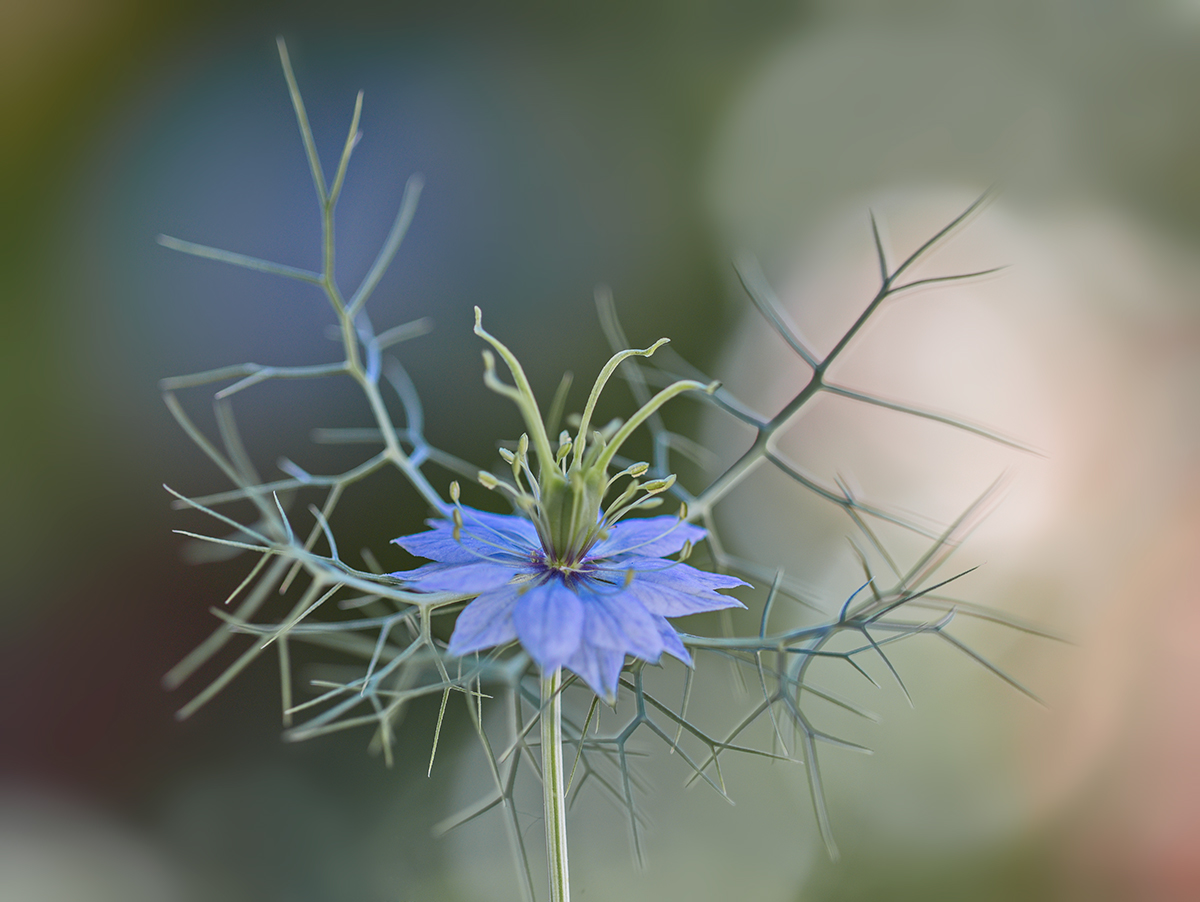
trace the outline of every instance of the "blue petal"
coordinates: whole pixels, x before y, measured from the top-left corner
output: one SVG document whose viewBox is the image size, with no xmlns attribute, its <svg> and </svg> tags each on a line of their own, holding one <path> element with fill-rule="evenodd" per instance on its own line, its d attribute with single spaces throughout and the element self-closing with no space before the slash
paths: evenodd
<svg viewBox="0 0 1200 902">
<path fill-rule="evenodd" d="M 500 590 L 481 595 L 469 604 L 458 616 L 448 649 L 451 655 L 460 656 L 495 646 L 510 643 L 518 637 L 512 620 L 512 611 L 518 597 L 517 586 L 506 586 Z"/>
<path fill-rule="evenodd" d="M 688 540 L 696 544 L 706 536 L 706 529 L 680 521 L 677 516 L 663 516 L 622 520 L 610 528 L 608 537 L 597 543 L 589 554 L 591 558 L 606 558 L 626 554 L 634 554 L 645 557 L 659 557 L 678 552 Z"/>
<path fill-rule="evenodd" d="M 473 550 L 469 550 L 463 542 L 453 539 L 451 531 L 436 528 L 426 532 L 397 538 L 391 541 L 415 556 L 426 558 L 443 563 L 467 563 L 479 559 L 479 554 Z"/>
<path fill-rule="evenodd" d="M 631 568 L 638 574 L 684 591 L 696 592 L 750 585 L 735 576 L 702 570 L 683 563 L 661 558 L 639 557 L 631 557 L 611 564 L 613 569 L 619 569 L 622 574 Z"/>
<path fill-rule="evenodd" d="M 611 704 L 615 701 L 619 677 L 625 658 L 623 653 L 590 645 L 583 643 L 566 661 L 565 666 L 580 677 L 596 694 Z"/>
<path fill-rule="evenodd" d="M 717 593 L 713 588 L 725 588 L 744 584 L 741 580 L 721 574 L 714 574 L 698 570 L 687 565 L 657 559 L 653 561 L 641 561 L 643 568 L 634 568 L 634 575 L 624 593 L 637 601 L 650 613 L 665 617 L 676 617 L 716 610 L 744 606 L 735 598 Z M 653 569 L 645 564 L 657 564 Z M 621 572 L 620 577 L 625 579 L 625 572 Z"/>
<path fill-rule="evenodd" d="M 531 560 L 533 548 L 493 537 L 491 533 L 472 532 L 465 526 L 458 539 L 454 538 L 452 528 L 436 527 L 426 532 L 398 538 L 392 541 L 414 555 L 449 564 L 464 564 L 487 559 L 500 561 L 525 562 Z"/>
<path fill-rule="evenodd" d="M 464 531 L 469 531 L 488 541 L 498 542 L 503 541 L 516 545 L 540 547 L 540 541 L 534 524 L 524 516 L 495 514 L 463 506 Z"/>
<path fill-rule="evenodd" d="M 583 643 L 629 654 L 649 662 L 656 662 L 664 648 L 655 619 L 636 598 L 623 591 L 610 592 L 591 592 L 582 595 L 584 611 Z"/>
<path fill-rule="evenodd" d="M 531 522 L 523 517 L 512 515 L 498 515 L 463 507 L 463 526 L 458 539 L 453 536 L 453 523 L 446 520 L 429 520 L 430 531 L 398 538 L 393 541 L 414 555 L 445 563 L 466 563 L 484 558 L 513 557 L 528 561 L 532 552 L 540 548 L 536 530 Z"/>
<path fill-rule="evenodd" d="M 678 617 L 736 607 L 744 607 L 737 599 L 712 592 L 700 594 L 684 592 L 667 586 L 657 585 L 648 581 L 635 579 L 626 592 L 632 596 L 650 613 L 665 617 Z"/>
<path fill-rule="evenodd" d="M 675 629 L 663 617 L 655 616 L 656 623 L 663 646 L 663 651 L 672 655 L 688 666 L 692 665 L 691 657 Z"/>
<path fill-rule="evenodd" d="M 558 669 L 579 648 L 584 618 L 583 605 L 574 592 L 556 578 L 539 584 L 525 584 L 531 586 L 519 596 L 512 615 L 517 634 L 524 648 L 546 673 Z"/>
<path fill-rule="evenodd" d="M 444 564 L 440 563 L 429 564 L 412 571 L 390 574 L 406 580 L 421 590 L 474 594 L 497 589 L 509 583 L 519 571 L 513 567 L 484 561 L 473 560 L 469 563 Z"/>
</svg>

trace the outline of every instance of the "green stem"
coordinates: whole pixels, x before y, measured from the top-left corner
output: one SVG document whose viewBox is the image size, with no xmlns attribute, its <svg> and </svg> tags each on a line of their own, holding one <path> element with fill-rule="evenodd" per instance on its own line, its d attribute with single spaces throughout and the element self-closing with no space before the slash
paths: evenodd
<svg viewBox="0 0 1200 902">
<path fill-rule="evenodd" d="M 542 769 L 547 853 L 551 902 L 569 902 L 568 856 L 566 838 L 561 709 L 561 669 L 549 676 L 543 675 L 541 683 L 541 741 L 543 761 Z"/>
</svg>

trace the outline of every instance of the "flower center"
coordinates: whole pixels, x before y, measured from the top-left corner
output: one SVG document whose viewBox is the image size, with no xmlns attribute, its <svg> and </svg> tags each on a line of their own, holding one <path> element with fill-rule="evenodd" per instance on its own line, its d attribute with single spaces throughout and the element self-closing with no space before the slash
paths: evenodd
<svg viewBox="0 0 1200 902">
<path fill-rule="evenodd" d="M 532 563 L 544 574 L 552 575 L 560 579 L 568 586 L 574 586 L 587 579 L 598 569 L 596 563 L 590 559 L 583 558 L 575 562 L 560 561 L 550 557 L 542 550 L 536 550 L 530 554 Z"/>
<path fill-rule="evenodd" d="M 551 446 L 550 434 L 557 428 L 558 413 L 551 413 L 550 422 L 545 422 L 519 361 L 505 345 L 482 328 L 480 309 L 476 307 L 475 333 L 486 340 L 504 360 L 514 380 L 510 386 L 497 377 L 493 352 L 484 350 L 485 385 L 516 403 L 528 430 L 518 441 L 516 453 L 502 448 L 501 455 L 511 468 L 513 479 L 510 484 L 483 470 L 477 475 L 482 486 L 505 491 L 535 525 L 545 555 L 543 565 L 569 578 L 585 571 L 586 554 L 614 523 L 631 511 L 661 504 L 659 496 L 674 484 L 675 475 L 639 482 L 649 469 L 648 463 L 635 463 L 610 478 L 607 471 L 625 440 L 667 401 L 685 391 L 700 389 L 712 392 L 717 386 L 686 380 L 675 382 L 651 398 L 625 422 L 618 420 L 600 429 L 592 428 L 592 416 L 602 390 L 619 365 L 633 356 L 648 357 L 668 340 L 663 338 L 644 350 L 631 349 L 617 353 L 603 367 L 594 384 L 573 437 L 565 429 L 559 434 L 557 450 Z M 622 477 L 630 480 L 612 501 L 605 505 L 605 498 Z M 561 413 L 565 390 L 552 407 Z M 532 446 L 536 475 L 529 457 Z M 681 506 L 681 516 L 686 518 L 686 506 Z"/>
</svg>

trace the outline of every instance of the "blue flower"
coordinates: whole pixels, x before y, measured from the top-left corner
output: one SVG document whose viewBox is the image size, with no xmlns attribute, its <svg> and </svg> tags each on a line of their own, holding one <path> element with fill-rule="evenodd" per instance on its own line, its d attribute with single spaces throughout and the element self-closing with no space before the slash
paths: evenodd
<svg viewBox="0 0 1200 902">
<path fill-rule="evenodd" d="M 478 595 L 459 615 L 448 650 L 456 657 L 518 641 L 545 674 L 564 667 L 576 673 L 598 695 L 612 702 L 626 654 L 653 664 L 665 652 L 690 665 L 690 655 L 667 618 L 743 605 L 735 599 L 715 591 L 746 584 L 734 577 L 703 571 L 667 557 L 705 538 L 705 530 L 673 516 L 628 519 L 596 531 L 592 543 L 564 561 L 544 544 L 537 525 L 523 516 L 493 514 L 458 505 L 452 520 L 431 520 L 429 531 L 393 540 L 410 553 L 434 561 L 415 570 L 394 574 L 420 590 Z"/>
<path fill-rule="evenodd" d="M 635 356 L 650 357 L 666 338 L 643 350 L 629 349 L 615 354 L 598 374 L 573 435 L 560 431 L 556 449 L 550 438 L 556 427 L 545 421 L 520 362 L 503 343 L 483 329 L 478 306 L 474 331 L 500 355 L 514 380 L 510 386 L 498 378 L 493 351 L 484 350 L 485 385 L 517 405 L 527 428 L 513 450 L 499 451 L 512 473 L 511 482 L 484 470 L 476 476 L 483 487 L 508 494 L 519 514 L 499 516 L 460 505 L 458 483 L 451 483 L 450 518 L 430 521 L 431 531 L 393 540 L 410 553 L 434 561 L 415 570 L 393 574 L 419 590 L 476 596 L 459 615 L 448 651 L 456 657 L 518 641 L 547 676 L 565 667 L 578 675 L 600 696 L 613 702 L 626 654 L 653 664 L 665 652 L 690 665 L 690 655 L 667 618 L 742 605 L 715 590 L 746 584 L 737 578 L 698 570 L 681 562 L 707 532 L 687 522 L 686 504 L 677 515 L 623 520 L 628 513 L 658 505 L 676 480 L 673 475 L 642 481 L 650 465 L 639 461 L 610 476 L 609 470 L 625 441 L 667 401 L 687 391 L 716 389 L 691 380 L 676 381 L 648 400 L 629 418 L 595 430 L 591 421 L 603 388 L 621 364 Z M 681 551 L 678 561 L 666 558 Z"/>
</svg>

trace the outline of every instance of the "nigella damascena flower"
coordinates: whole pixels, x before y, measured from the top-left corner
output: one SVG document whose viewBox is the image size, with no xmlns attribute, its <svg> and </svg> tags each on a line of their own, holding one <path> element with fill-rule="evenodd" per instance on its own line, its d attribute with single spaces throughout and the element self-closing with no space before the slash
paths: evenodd
<svg viewBox="0 0 1200 902">
<path fill-rule="evenodd" d="M 649 465 L 636 462 L 610 477 L 608 471 L 616 453 L 630 435 L 670 398 L 689 390 L 714 388 L 684 380 L 663 389 L 627 420 L 594 431 L 589 429 L 597 398 L 619 364 L 632 355 L 650 356 L 666 339 L 645 350 L 627 350 L 614 355 L 598 375 L 573 437 L 563 430 L 555 450 L 521 366 L 509 349 L 483 329 L 477 307 L 475 331 L 501 355 L 515 381 L 506 385 L 496 376 L 494 355 L 485 350 L 485 384 L 516 403 L 528 428 L 514 451 L 500 451 L 512 473 L 511 482 L 484 471 L 477 475 L 481 485 L 507 494 L 519 513 L 508 515 L 487 513 L 459 504 L 457 483 L 451 486 L 450 518 L 430 521 L 431 531 L 394 540 L 412 554 L 434 561 L 415 570 L 393 574 L 419 590 L 476 596 L 459 615 L 448 650 L 458 656 L 518 641 L 546 675 L 565 667 L 583 679 L 598 695 L 613 701 L 626 655 L 654 663 L 665 652 L 690 665 L 690 655 L 667 618 L 737 606 L 741 603 L 716 591 L 746 584 L 737 578 L 699 570 L 682 562 L 706 531 L 687 522 L 685 505 L 676 516 L 622 519 L 631 512 L 657 505 L 676 480 L 674 476 L 640 482 Z"/>
<path fill-rule="evenodd" d="M 665 652 L 690 665 L 691 657 L 667 618 L 737 606 L 740 602 L 715 590 L 743 585 L 738 578 L 707 572 L 665 557 L 703 539 L 706 532 L 671 515 L 620 521 L 572 564 L 557 563 L 542 545 L 534 524 L 523 516 L 493 514 L 460 507 L 461 528 L 446 520 L 430 521 L 431 531 L 394 540 L 405 550 L 436 562 L 399 575 L 421 590 L 479 595 L 459 615 L 448 650 L 457 657 L 517 640 L 546 674 L 564 667 L 579 675 L 599 696 L 613 700 L 626 654 L 653 663 Z"/>
</svg>

